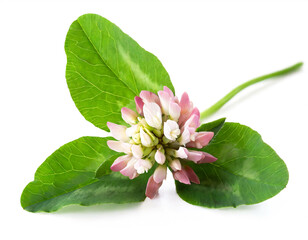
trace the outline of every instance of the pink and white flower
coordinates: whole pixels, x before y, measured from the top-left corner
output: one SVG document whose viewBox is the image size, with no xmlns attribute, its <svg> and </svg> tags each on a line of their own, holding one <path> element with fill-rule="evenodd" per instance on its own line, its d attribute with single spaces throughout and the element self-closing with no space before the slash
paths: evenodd
<svg viewBox="0 0 308 240">
<path fill-rule="evenodd" d="M 176 122 L 172 120 L 167 120 L 164 124 L 164 134 L 166 138 L 172 141 L 175 141 L 181 133 L 178 125 L 177 122 Z"/>
<path fill-rule="evenodd" d="M 159 91 L 158 95 L 148 91 L 141 91 L 140 96 L 135 96 L 136 111 L 123 107 L 121 111 L 123 120 L 130 125 L 129 127 L 107 122 L 107 125 L 111 132 L 111 135 L 118 141 L 110 140 L 107 143 L 112 150 L 126 154 L 117 158 L 111 166 L 111 171 L 118 171 L 124 175 L 132 179 L 146 172 L 155 166 L 155 171 L 149 179 L 147 185 L 146 192 L 146 196 L 150 198 L 154 198 L 167 175 L 167 166 L 173 174 L 174 179 L 185 184 L 200 184 L 200 180 L 192 168 L 187 165 L 189 161 L 198 164 L 215 162 L 217 158 L 203 151 L 197 151 L 208 144 L 214 136 L 214 132 L 198 132 L 197 129 L 200 125 L 200 113 L 198 109 L 193 107 L 193 103 L 191 102 L 187 93 L 184 93 L 179 101 L 178 99 L 169 88 L 164 87 L 163 91 Z"/>
</svg>

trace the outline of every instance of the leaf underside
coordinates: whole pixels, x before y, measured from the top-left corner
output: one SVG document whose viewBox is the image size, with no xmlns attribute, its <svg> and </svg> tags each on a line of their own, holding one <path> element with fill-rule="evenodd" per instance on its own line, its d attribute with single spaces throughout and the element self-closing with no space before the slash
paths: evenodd
<svg viewBox="0 0 308 240">
<path fill-rule="evenodd" d="M 120 154 L 109 149 L 106 143 L 106 141 L 114 138 L 87 137 L 83 137 L 64 145 L 47 158 L 43 164 L 37 169 L 34 181 L 29 183 L 24 190 L 21 197 L 21 204 L 24 209 L 33 212 L 43 211 L 48 212 L 55 211 L 64 206 L 72 204 L 89 205 L 101 203 L 118 203 L 142 201 L 145 197 L 145 189 L 147 182 L 148 175 L 147 174 L 135 180 L 131 180 L 127 177 L 123 176 L 119 173 L 111 173 L 110 167 L 113 162 Z M 98 175 L 98 169 L 100 169 L 100 173 Z"/>
<path fill-rule="evenodd" d="M 177 192 L 182 199 L 192 204 L 204 206 L 212 208 L 233 207 L 244 204 L 253 204 L 261 202 L 272 197 L 281 191 L 287 185 L 288 179 L 288 171 L 286 165 L 270 146 L 263 142 L 261 137 L 257 132 L 246 126 L 236 123 L 227 122 L 223 124 L 208 146 L 201 150 L 211 154 L 218 158 L 216 162 L 209 164 L 192 164 L 187 162 L 194 170 L 200 179 L 200 184 L 187 185 L 177 182 L 176 183 Z M 210 131 L 209 125 L 199 128 Z"/>
<path fill-rule="evenodd" d="M 53 212 L 59 210 L 65 206 L 72 205 L 76 205 L 87 206 L 106 203 L 114 203 L 119 204 L 126 203 L 139 202 L 144 201 L 145 197 L 145 191 L 147 180 L 147 174 L 132 180 L 128 178 L 117 172 L 113 172 L 110 174 L 102 177 L 98 179 L 93 179 L 93 182 L 69 192 L 25 207 L 26 210 L 32 212 Z"/>
</svg>

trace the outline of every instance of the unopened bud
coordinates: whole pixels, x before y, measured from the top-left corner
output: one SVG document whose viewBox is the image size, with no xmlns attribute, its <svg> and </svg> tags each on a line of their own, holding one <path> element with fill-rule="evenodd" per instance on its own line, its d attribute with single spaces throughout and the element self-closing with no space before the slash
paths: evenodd
<svg viewBox="0 0 308 240">
<path fill-rule="evenodd" d="M 142 127 L 140 130 L 140 137 L 142 145 L 146 147 L 151 147 L 153 146 L 153 142 L 151 138 L 143 129 Z"/>
<path fill-rule="evenodd" d="M 176 171 L 181 170 L 181 164 L 179 160 L 177 159 L 173 160 L 169 163 L 169 164 L 173 171 Z"/>
<path fill-rule="evenodd" d="M 166 158 L 165 156 L 165 152 L 163 148 L 161 147 L 156 151 L 155 156 L 155 161 L 160 164 L 161 164 L 161 165 L 165 163 Z"/>
</svg>

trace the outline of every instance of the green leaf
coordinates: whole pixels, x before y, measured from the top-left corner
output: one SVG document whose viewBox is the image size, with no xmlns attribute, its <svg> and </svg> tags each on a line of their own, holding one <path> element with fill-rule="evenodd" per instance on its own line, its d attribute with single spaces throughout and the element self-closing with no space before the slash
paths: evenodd
<svg viewBox="0 0 308 240">
<path fill-rule="evenodd" d="M 202 150 L 211 154 L 218 158 L 216 162 L 209 164 L 194 164 L 187 162 L 194 170 L 200 179 L 200 185 L 197 184 L 187 185 L 176 182 L 176 186 L 177 192 L 182 199 L 192 204 L 214 208 L 227 207 L 231 206 L 235 207 L 244 204 L 253 204 L 261 202 L 279 193 L 282 189 L 286 187 L 288 180 L 288 169 L 283 161 L 270 146 L 263 142 L 261 137 L 257 132 L 246 126 L 235 123 L 228 122 L 223 125 L 218 133 L 214 137 L 208 146 L 202 149 Z"/>
<path fill-rule="evenodd" d="M 57 150 L 50 156 L 46 160 L 37 170 L 35 174 L 35 180 L 29 183 L 24 190 L 21 197 L 21 204 L 23 208 L 31 212 L 44 211 L 48 212 L 55 211 L 64 206 L 70 204 L 90 205 L 100 203 L 118 203 L 140 201 L 144 200 L 145 196 L 145 189 L 147 182 L 147 176 L 145 175 L 137 180 L 132 181 L 118 173 L 111 173 L 110 167 L 113 162 L 120 154 L 109 149 L 106 142 L 113 138 L 87 137 L 83 137 L 64 145 Z M 100 178 L 96 178 L 98 169 L 101 169 L 99 176 Z"/>
<path fill-rule="evenodd" d="M 99 179 L 95 179 L 92 183 L 68 192 L 31 205 L 27 206 L 25 209 L 31 212 L 53 212 L 58 210 L 65 206 L 76 204 L 83 206 L 87 206 L 106 203 L 118 203 L 116 204 L 138 202 L 145 200 L 145 192 L 147 181 L 149 177 L 149 173 L 143 174 L 132 180 L 128 178 L 117 172 L 112 172 L 111 174 L 103 176 Z"/>
<path fill-rule="evenodd" d="M 66 38 L 65 49 L 67 56 L 66 78 L 71 95 L 78 109 L 85 118 L 96 126 L 107 131 L 106 121 L 122 124 L 120 109 L 125 106 L 135 110 L 134 101 L 134 97 L 139 94 L 141 90 L 145 90 L 156 92 L 166 86 L 175 91 L 168 74 L 160 62 L 156 57 L 139 46 L 134 40 L 124 33 L 115 25 L 106 19 L 98 15 L 92 14 L 87 14 L 80 17 L 71 25 Z"/>
<path fill-rule="evenodd" d="M 198 132 L 203 131 L 209 131 L 214 132 L 215 136 L 224 124 L 226 118 L 222 118 L 217 120 L 216 120 L 212 122 L 206 123 L 200 126 L 197 130 Z"/>
</svg>

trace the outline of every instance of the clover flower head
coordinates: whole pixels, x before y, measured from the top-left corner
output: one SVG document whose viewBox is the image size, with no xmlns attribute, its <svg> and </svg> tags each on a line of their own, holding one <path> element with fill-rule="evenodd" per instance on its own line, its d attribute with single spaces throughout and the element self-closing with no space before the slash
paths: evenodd
<svg viewBox="0 0 308 240">
<path fill-rule="evenodd" d="M 200 149 L 207 145 L 213 137 L 214 132 L 197 132 L 196 130 L 200 125 L 200 113 L 198 109 L 194 108 L 187 93 L 183 94 L 180 101 L 169 88 L 165 87 L 163 91 L 159 91 L 157 95 L 148 91 L 141 91 L 140 95 L 135 97 L 136 112 L 123 106 L 121 111 L 123 120 L 130 126 L 128 127 L 108 122 L 107 125 L 111 132 L 111 134 L 117 141 L 109 140 L 107 143 L 112 150 L 126 154 L 117 158 L 111 166 L 111 170 L 118 171 L 122 174 L 132 179 L 148 171 L 155 166 L 156 168 L 153 174 L 148 181 L 146 191 L 146 197 L 153 198 L 156 194 L 167 174 L 167 166 L 172 171 L 174 179 L 185 184 L 200 184 L 199 178 L 190 166 L 186 165 L 187 161 L 192 161 L 197 164 L 213 162 L 217 160 L 214 156 L 202 151 L 192 150 L 188 148 Z"/>
</svg>

